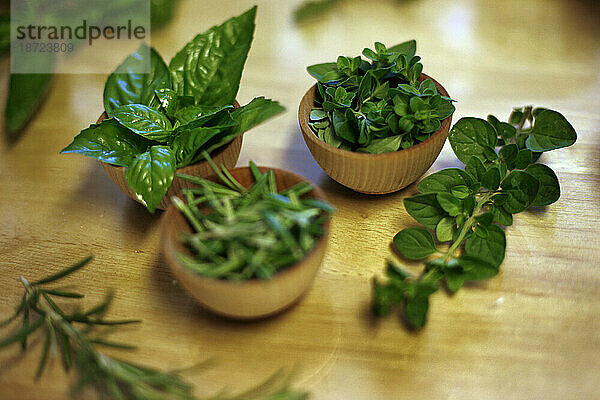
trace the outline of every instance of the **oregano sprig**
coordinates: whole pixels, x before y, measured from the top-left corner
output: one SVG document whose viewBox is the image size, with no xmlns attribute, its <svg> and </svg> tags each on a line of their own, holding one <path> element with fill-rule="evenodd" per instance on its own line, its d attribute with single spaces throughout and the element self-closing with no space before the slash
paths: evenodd
<svg viewBox="0 0 600 400">
<path fill-rule="evenodd" d="M 536 162 L 541 153 L 572 145 L 576 140 L 576 132 L 563 115 L 553 110 L 528 106 L 514 109 L 507 122 L 502 122 L 490 114 L 486 120 L 469 117 L 460 119 L 449 132 L 449 141 L 458 159 L 465 164 L 465 169 L 447 168 L 425 177 L 417 186 L 420 194 L 404 199 L 405 210 L 422 226 L 409 227 L 399 232 L 393 240 L 396 249 L 407 259 L 424 261 L 424 271 L 419 277 L 413 277 L 389 261 L 386 271 L 387 281 L 383 283 L 374 278 L 373 311 L 376 316 L 388 315 L 395 308 L 402 307 L 408 326 L 419 329 L 425 325 L 429 304 L 429 296 L 438 290 L 440 281 L 444 280 L 449 291 L 456 292 L 468 281 L 478 281 L 496 276 L 505 255 L 506 239 L 503 227 L 513 225 L 513 215 L 535 206 L 547 206 L 560 198 L 560 188 L 557 176 L 548 166 Z"/>
<path fill-rule="evenodd" d="M 48 277 L 32 282 L 22 276 L 18 279 L 25 289 L 20 303 L 11 317 L 0 323 L 0 328 L 13 324 L 17 319 L 21 319 L 21 328 L 0 340 L 0 350 L 9 346 L 20 343 L 23 350 L 28 349 L 28 339 L 39 333 L 43 336 L 42 353 L 35 373 L 36 379 L 41 378 L 50 356 L 59 353 L 65 371 L 75 370 L 79 378 L 72 389 L 75 396 L 88 386 L 99 393 L 101 398 L 119 400 L 125 399 L 132 400 L 163 399 L 170 400 L 194 400 L 198 398 L 193 395 L 193 385 L 174 372 L 163 372 L 153 368 L 135 364 L 108 356 L 97 349 L 101 347 L 110 347 L 118 349 L 133 349 L 134 346 L 108 340 L 101 335 L 94 334 L 94 328 L 98 326 L 116 326 L 140 322 L 139 320 L 113 320 L 104 318 L 113 298 L 110 291 L 103 302 L 87 310 L 76 308 L 70 312 L 58 304 L 62 300 L 77 300 L 83 298 L 83 294 L 58 287 L 52 287 L 53 284 L 83 268 L 92 258 L 87 257 L 74 265 Z M 260 385 L 244 394 L 232 397 L 221 395 L 210 399 L 266 399 L 297 400 L 307 399 L 307 393 L 289 390 L 289 377 L 282 370 Z"/>
</svg>

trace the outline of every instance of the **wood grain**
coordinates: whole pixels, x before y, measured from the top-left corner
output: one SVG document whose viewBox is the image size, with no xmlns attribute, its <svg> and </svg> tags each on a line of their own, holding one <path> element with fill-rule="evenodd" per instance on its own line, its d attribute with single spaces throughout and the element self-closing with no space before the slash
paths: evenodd
<svg viewBox="0 0 600 400">
<path fill-rule="evenodd" d="M 312 110 L 317 92 L 315 84 L 306 93 L 300 102 L 298 113 L 299 124 L 306 144 L 312 155 L 320 166 L 331 178 L 345 186 L 358 192 L 369 194 L 388 194 L 404 188 L 414 182 L 428 170 L 438 156 L 446 140 L 451 125 L 452 115 L 443 120 L 440 128 L 424 141 L 404 150 L 380 154 L 373 154 L 352 152 L 336 148 L 327 144 L 318 138 L 309 126 L 309 117 Z M 447 91 L 437 81 L 422 73 L 418 81 L 430 79 L 435 83 L 438 93 L 449 98 Z"/>
<path fill-rule="evenodd" d="M 212 395 L 227 386 L 234 393 L 262 380 L 282 367 L 299 366 L 296 385 L 311 391 L 313 399 L 503 399 L 597 400 L 600 369 L 600 146 L 600 25 L 600 6 L 593 0 L 484 0 L 346 1 L 323 19 L 300 27 L 293 24 L 290 15 L 298 1 L 224 1 L 180 0 L 175 23 L 153 33 L 152 44 L 168 59 L 196 34 L 258 3 L 257 29 L 238 97 L 242 105 L 261 95 L 281 101 L 289 112 L 247 132 L 237 165 L 246 166 L 250 158 L 258 164 L 292 170 L 317 184 L 337 210 L 332 220 L 330 242 L 320 270 L 303 300 L 283 314 L 256 322 L 236 322 L 214 316 L 200 308 L 175 279 L 160 255 L 159 213 L 152 215 L 125 195 L 94 160 L 74 155 L 58 155 L 76 134 L 98 118 L 106 75 L 56 75 L 48 100 L 20 138 L 10 141 L 3 132 L 0 148 L 0 318 L 9 315 L 22 292 L 16 280 L 20 274 L 34 279 L 55 271 L 93 252 L 95 259 L 84 271 L 66 281 L 86 294 L 85 305 L 100 301 L 107 288 L 115 288 L 115 302 L 109 316 L 117 318 L 142 317 L 143 323 L 110 337 L 139 345 L 135 352 L 111 352 L 121 358 L 166 369 L 185 367 L 213 357 L 217 365 L 202 373 L 186 372 L 198 395 Z M 507 255 L 496 278 L 465 288 L 452 297 L 442 290 L 432 296 L 428 326 L 418 334 L 407 331 L 396 316 L 374 322 L 368 314 L 372 277 L 381 275 L 387 258 L 396 258 L 389 245 L 394 234 L 414 223 L 404 210 L 402 199 L 417 192 L 414 184 L 399 192 L 380 196 L 361 195 L 331 180 L 313 159 L 302 138 L 296 112 L 300 100 L 314 81 L 304 70 L 307 65 L 334 60 L 339 54 L 356 55 L 377 40 L 390 45 L 415 38 L 426 73 L 438 79 L 457 101 L 454 122 L 465 116 L 507 118 L 512 107 L 533 104 L 559 110 L 575 127 L 579 139 L 573 147 L 546 153 L 541 160 L 555 171 L 561 184 L 562 198 L 552 206 L 516 215 L 514 225 L 506 229 Z M 28 355 L 15 348 L 0 352 L 0 398 L 4 400 L 63 400 L 68 398 L 68 378 L 56 360 L 38 383 L 33 378 L 42 342 L 38 341 Z M 447 143 L 427 173 L 460 164 Z M 9 60 L 0 62 L 0 86 L 7 88 Z M 418 274 L 418 265 L 397 260 Z"/>
</svg>

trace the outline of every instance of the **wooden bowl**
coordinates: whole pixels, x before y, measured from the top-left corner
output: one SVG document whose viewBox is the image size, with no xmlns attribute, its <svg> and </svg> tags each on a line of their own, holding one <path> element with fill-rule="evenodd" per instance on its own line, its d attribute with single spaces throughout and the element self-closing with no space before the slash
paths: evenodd
<svg viewBox="0 0 600 400">
<path fill-rule="evenodd" d="M 236 319 L 256 319 L 266 317 L 282 311 L 294 304 L 308 289 L 313 281 L 320 266 L 327 246 L 329 231 L 329 221 L 324 226 L 324 233 L 304 259 L 275 274 L 270 280 L 254 279 L 243 281 L 229 281 L 205 277 L 191 271 L 182 265 L 176 258 L 177 252 L 190 256 L 190 251 L 179 239 L 182 232 L 193 232 L 185 218 L 174 205 L 170 205 L 162 217 L 161 226 L 161 248 L 166 261 L 176 278 L 193 297 L 206 308 L 217 314 Z M 275 174 L 278 189 L 282 190 L 307 180 L 298 175 L 281 169 L 272 169 Z M 229 171 L 246 188 L 255 181 L 248 167 L 240 167 Z M 320 189 L 314 187 L 307 197 L 325 200 L 324 195 Z M 215 175 L 206 178 L 216 182 L 220 182 Z M 263 173 L 271 168 L 260 167 Z"/>
<path fill-rule="evenodd" d="M 309 115 L 314 106 L 314 102 L 317 91 L 316 84 L 309 89 L 300 102 L 298 115 L 300 127 L 306 144 L 314 158 L 324 171 L 333 179 L 339 183 L 358 192 L 370 194 L 382 194 L 394 192 L 404 188 L 415 181 L 426 172 L 438 156 L 446 140 L 451 123 L 452 115 L 444 120 L 440 129 L 432 134 L 428 139 L 409 148 L 395 152 L 380 154 L 372 154 L 353 152 L 336 148 L 319 139 L 309 126 Z M 448 93 L 439 83 L 432 79 L 441 95 L 449 97 Z M 419 81 L 431 78 L 422 73 Z"/>
<path fill-rule="evenodd" d="M 197 163 L 176 169 L 172 183 L 167 192 L 156 208 L 164 210 L 169 206 L 171 197 L 181 194 L 183 188 L 193 187 L 193 184 L 177 177 L 177 174 L 184 174 L 205 177 L 215 174 L 210 166 L 205 160 Z M 213 160 L 217 165 L 222 164 L 228 169 L 235 167 L 241 150 L 243 133 L 229 143 L 212 152 L 211 156 Z M 101 161 L 101 165 L 113 182 L 126 194 L 131 198 L 140 203 L 140 201 L 128 184 L 125 175 L 127 168 L 106 163 Z M 105 111 L 96 122 L 99 123 L 108 117 Z M 240 107 L 236 100 L 234 107 Z"/>
</svg>

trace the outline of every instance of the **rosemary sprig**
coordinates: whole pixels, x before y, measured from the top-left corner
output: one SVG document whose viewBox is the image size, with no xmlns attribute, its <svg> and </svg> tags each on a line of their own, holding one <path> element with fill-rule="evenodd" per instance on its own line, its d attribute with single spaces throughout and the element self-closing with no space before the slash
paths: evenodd
<svg viewBox="0 0 600 400">
<path fill-rule="evenodd" d="M 323 225 L 333 210 L 331 206 L 319 200 L 300 198 L 312 190 L 312 186 L 303 182 L 279 192 L 273 170 L 262 173 L 254 163 L 250 161 L 250 169 L 256 182 L 249 189 L 242 186 L 223 165 L 217 167 L 206 153 L 208 162 L 224 185 L 201 178 L 185 175 L 179 177 L 197 184 L 201 188 L 183 189 L 187 204 L 175 196 L 171 200 L 189 222 L 195 232 L 182 235 L 182 239 L 192 252 L 192 257 L 180 253 L 176 256 L 188 269 L 205 276 L 221 279 L 240 280 L 257 278 L 270 279 L 275 273 L 300 260 L 312 249 L 323 232 Z"/>
<path fill-rule="evenodd" d="M 72 395 L 77 396 L 85 387 L 91 387 L 99 393 L 101 398 L 119 400 L 195 400 L 192 385 L 175 372 L 165 372 L 108 356 L 98 350 L 99 346 L 110 347 L 118 349 L 132 349 L 134 346 L 107 340 L 92 333 L 96 326 L 115 326 L 141 322 L 137 320 L 109 320 L 104 317 L 112 300 L 112 292 L 107 293 L 104 301 L 86 311 L 79 309 L 69 313 L 59 306 L 55 299 L 75 300 L 83 298 L 82 294 L 55 288 L 46 287 L 76 272 L 88 264 L 92 257 L 87 258 L 55 274 L 31 283 L 23 275 L 19 279 L 25 291 L 13 315 L 0 324 L 3 328 L 22 317 L 21 328 L 0 340 L 0 350 L 19 342 L 26 351 L 28 338 L 41 331 L 44 338 L 42 352 L 36 371 L 36 379 L 41 378 L 50 355 L 60 353 L 65 371 L 75 369 L 78 379 L 72 389 Z M 307 393 L 293 391 L 288 388 L 289 380 L 284 379 L 283 370 L 255 390 L 233 397 L 216 396 L 212 400 L 239 399 L 264 399 L 299 400 L 307 398 Z"/>
</svg>

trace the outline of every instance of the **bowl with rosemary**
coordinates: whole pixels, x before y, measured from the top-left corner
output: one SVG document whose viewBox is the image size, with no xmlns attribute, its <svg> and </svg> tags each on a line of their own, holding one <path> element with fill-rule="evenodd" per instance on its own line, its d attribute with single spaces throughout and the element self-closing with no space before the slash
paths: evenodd
<svg viewBox="0 0 600 400">
<path fill-rule="evenodd" d="M 217 174 L 206 178 L 183 175 L 179 177 L 194 183 L 197 187 L 183 189 L 182 198 L 175 197 L 162 217 L 161 226 L 161 244 L 164 258 L 178 281 L 199 303 L 212 312 L 235 319 L 254 319 L 266 317 L 282 311 L 295 304 L 310 287 L 321 264 L 327 245 L 329 233 L 329 219 L 334 209 L 325 201 L 323 193 L 300 176 L 286 170 L 258 167 L 251 161 L 249 166 L 229 170 L 223 166 L 217 166 L 209 159 Z"/>
<path fill-rule="evenodd" d="M 356 191 L 371 194 L 386 194 L 402 189 L 415 181 L 426 172 L 438 156 L 447 138 L 454 110 L 453 101 L 443 87 L 432 78 L 422 73 L 423 67 L 416 53 L 416 41 L 409 41 L 387 48 L 383 43 L 375 42 L 375 50 L 364 48 L 363 55 L 367 58 L 339 56 L 336 62 L 312 65 L 306 69 L 318 82 L 306 92 L 300 103 L 298 115 L 301 132 L 312 155 L 324 171 L 337 182 Z"/>
<path fill-rule="evenodd" d="M 82 131 L 61 153 L 79 153 L 99 160 L 111 179 L 130 197 L 146 206 L 153 213 L 156 208 L 166 209 L 172 196 L 179 194 L 188 183 L 177 178 L 178 173 L 204 176 L 212 174 L 210 166 L 203 160 L 202 153 L 207 152 L 218 162 L 232 168 L 237 162 L 244 132 L 285 110 L 278 102 L 260 96 L 241 106 L 235 101 L 239 88 L 243 68 L 252 42 L 255 26 L 256 6 L 243 14 L 199 34 L 179 51 L 167 65 L 158 52 L 144 44 L 126 59 L 107 79 L 103 94 L 104 112 L 97 123 Z"/>
</svg>

